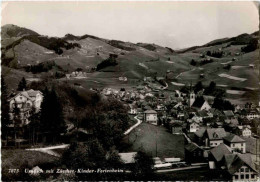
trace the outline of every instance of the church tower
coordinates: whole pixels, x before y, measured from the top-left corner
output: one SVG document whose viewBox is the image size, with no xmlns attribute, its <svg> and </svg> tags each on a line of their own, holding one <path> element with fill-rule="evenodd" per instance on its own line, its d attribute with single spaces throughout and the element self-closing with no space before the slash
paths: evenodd
<svg viewBox="0 0 260 182">
<path fill-rule="evenodd" d="M 192 90 L 189 96 L 189 106 L 191 107 L 193 104 L 195 100 L 195 94 Z"/>
</svg>

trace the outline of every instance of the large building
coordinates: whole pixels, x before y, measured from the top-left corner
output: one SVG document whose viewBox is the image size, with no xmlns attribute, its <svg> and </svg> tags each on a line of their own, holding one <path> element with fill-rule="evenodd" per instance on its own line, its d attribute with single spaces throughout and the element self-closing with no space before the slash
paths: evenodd
<svg viewBox="0 0 260 182">
<path fill-rule="evenodd" d="M 149 123 L 157 125 L 158 124 L 158 120 L 157 113 L 155 110 L 146 110 L 144 113 L 144 121 L 148 122 Z"/>
<path fill-rule="evenodd" d="M 9 101 L 10 111 L 10 119 L 13 120 L 13 111 L 16 106 L 19 110 L 20 114 L 21 123 L 15 123 L 19 126 L 21 126 L 29 124 L 29 120 L 28 119 L 30 115 L 30 110 L 31 112 L 32 108 L 35 108 L 36 113 L 37 112 L 40 110 L 42 101 L 43 101 L 43 95 L 40 91 L 36 91 L 32 89 L 26 91 L 22 91 L 16 94 L 7 101 Z M 11 127 L 14 125 L 12 124 L 9 126 Z"/>
</svg>

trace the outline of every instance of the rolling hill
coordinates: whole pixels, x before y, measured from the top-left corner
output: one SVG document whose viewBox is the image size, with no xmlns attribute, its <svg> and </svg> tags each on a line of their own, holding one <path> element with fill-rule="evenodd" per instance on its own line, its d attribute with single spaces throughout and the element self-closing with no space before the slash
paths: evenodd
<svg viewBox="0 0 260 182">
<path fill-rule="evenodd" d="M 135 86 L 140 83 L 144 76 L 155 76 L 165 77 L 169 85 L 169 89 L 180 89 L 180 85 L 194 83 L 201 81 L 206 86 L 210 81 L 214 81 L 223 88 L 228 89 L 238 89 L 247 90 L 244 95 L 226 94 L 233 99 L 247 100 L 249 95 L 259 98 L 259 94 L 247 94 L 259 89 L 259 45 L 255 51 L 243 52 L 240 49 L 251 44 L 250 43 L 258 38 L 259 31 L 249 34 L 243 34 L 235 37 L 218 39 L 201 46 L 196 46 L 178 51 L 165 47 L 154 44 L 125 42 L 118 40 L 110 40 L 86 34 L 82 36 L 76 36 L 71 34 L 67 34 L 62 38 L 43 36 L 31 30 L 13 25 L 6 25 L 2 27 L 2 67 L 7 70 L 13 70 L 8 72 L 3 72 L 4 76 L 8 78 L 8 83 L 20 76 L 39 77 L 48 75 L 53 76 L 57 70 L 65 74 L 69 74 L 77 69 L 88 72 L 87 78 L 80 80 L 67 80 L 64 78 L 55 78 L 61 81 L 65 80 L 72 84 L 79 82 L 84 88 L 109 86 L 112 87 L 128 87 Z M 32 66 L 52 62 L 56 65 L 50 68 L 48 72 L 32 74 L 31 72 L 26 72 L 26 67 Z M 112 66 L 105 67 L 98 71 L 95 71 L 96 66 L 111 56 L 109 55 L 117 55 L 117 64 Z M 127 83 L 120 82 L 117 78 L 121 76 L 125 76 L 129 79 Z M 190 65 L 192 58 L 198 65 Z M 217 57 L 214 54 L 221 52 L 221 56 Z M 212 61 L 209 62 L 202 62 L 208 59 Z M 15 79 L 11 86 L 14 87 Z M 12 76 L 15 72 L 16 76 Z"/>
</svg>

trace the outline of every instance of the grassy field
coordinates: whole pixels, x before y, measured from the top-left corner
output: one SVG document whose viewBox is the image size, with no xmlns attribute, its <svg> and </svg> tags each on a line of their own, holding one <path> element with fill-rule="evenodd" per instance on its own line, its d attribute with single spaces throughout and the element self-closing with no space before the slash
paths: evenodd
<svg viewBox="0 0 260 182">
<path fill-rule="evenodd" d="M 17 169 L 28 168 L 30 169 L 36 166 L 43 167 L 43 164 L 46 168 L 48 165 L 50 169 L 51 166 L 48 164 L 54 164 L 54 162 L 58 159 L 55 157 L 50 155 L 35 151 L 28 151 L 20 149 L 1 149 L 1 154 L 2 154 L 1 158 L 2 162 L 1 166 L 2 168 L 2 179 L 6 179 L 10 177 L 11 180 L 13 175 L 8 172 L 9 169 Z M 20 171 L 19 174 L 23 172 L 24 171 Z"/>
<path fill-rule="evenodd" d="M 156 156 L 156 142 L 157 144 L 157 156 L 162 157 L 177 157 L 184 158 L 184 139 L 183 135 L 173 135 L 167 131 L 167 129 L 162 126 L 156 126 L 146 123 L 142 123 L 127 136 L 124 138 L 124 142 L 128 143 L 128 139 L 130 144 L 132 144 L 125 152 L 137 151 L 141 149 L 150 154 L 153 156 Z"/>
</svg>

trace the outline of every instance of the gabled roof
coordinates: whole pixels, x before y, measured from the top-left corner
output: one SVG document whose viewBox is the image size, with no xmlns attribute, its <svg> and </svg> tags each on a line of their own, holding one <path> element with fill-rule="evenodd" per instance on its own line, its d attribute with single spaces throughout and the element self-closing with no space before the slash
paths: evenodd
<svg viewBox="0 0 260 182">
<path fill-rule="evenodd" d="M 202 97 L 197 97 L 192 105 L 192 107 L 194 107 L 201 108 L 203 105 L 205 101 L 206 100 Z"/>
<path fill-rule="evenodd" d="M 226 136 L 226 133 L 224 128 L 223 128 L 209 128 L 211 129 L 207 129 L 207 133 L 208 137 L 210 140 L 219 139 L 224 139 L 222 138 Z"/>
<path fill-rule="evenodd" d="M 202 150 L 198 145 L 192 142 L 192 143 L 187 144 L 185 147 L 185 149 L 189 151 L 190 152 L 192 152 L 197 149 L 201 149 Z"/>
<path fill-rule="evenodd" d="M 242 154 L 238 153 L 236 154 L 231 154 L 225 155 L 225 161 L 227 169 L 228 172 L 232 175 L 237 172 L 238 172 L 239 169 L 244 165 L 248 166 L 250 168 L 257 173 L 259 173 L 256 169 L 252 161 L 251 154 Z"/>
<path fill-rule="evenodd" d="M 13 96 L 13 97 L 8 100 L 9 101 L 20 95 L 21 95 L 32 101 L 34 101 L 37 94 L 40 93 L 41 95 L 43 94 L 39 91 L 38 90 L 36 91 L 32 89 L 25 91 L 21 91 Z"/>
<path fill-rule="evenodd" d="M 214 148 L 210 150 L 210 152 L 217 162 L 221 161 L 223 158 L 225 154 L 232 154 L 232 149 L 226 145 L 222 143 L 221 144 Z"/>
<path fill-rule="evenodd" d="M 203 117 L 208 117 L 208 115 L 207 111 L 203 110 L 199 111 L 198 112 L 198 116 Z"/>
<path fill-rule="evenodd" d="M 238 136 L 234 134 L 230 134 L 223 138 L 224 140 L 229 142 L 232 143 L 238 143 L 245 142 L 245 140 L 244 140 Z"/>
<path fill-rule="evenodd" d="M 154 110 L 147 110 L 143 113 L 150 114 L 156 114 L 158 113 Z"/>
<path fill-rule="evenodd" d="M 226 117 L 230 117 L 234 116 L 234 114 L 232 110 L 225 110 L 227 111 L 223 111 L 223 112 Z"/>
<path fill-rule="evenodd" d="M 199 138 L 203 137 L 204 134 L 206 130 L 206 128 L 202 127 L 204 128 L 200 128 L 197 132 L 196 130 L 195 135 L 199 137 Z"/>
</svg>

